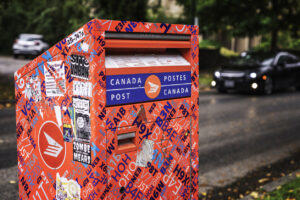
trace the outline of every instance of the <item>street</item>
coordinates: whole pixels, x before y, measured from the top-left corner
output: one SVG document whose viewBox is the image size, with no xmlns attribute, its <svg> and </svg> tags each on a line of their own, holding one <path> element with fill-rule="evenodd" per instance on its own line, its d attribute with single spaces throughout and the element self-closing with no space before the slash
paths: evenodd
<svg viewBox="0 0 300 200">
<path fill-rule="evenodd" d="M 257 95 L 235 94 L 220 94 L 214 93 L 200 94 L 200 117 L 199 121 L 200 133 L 199 141 L 200 179 L 200 191 L 205 191 L 210 188 L 215 187 L 222 187 L 242 177 L 248 173 L 259 167 L 267 165 L 289 156 L 291 152 L 298 150 L 300 147 L 300 125 L 299 121 L 300 117 L 300 93 L 292 91 L 282 91 L 269 96 Z"/>
<path fill-rule="evenodd" d="M 242 177 L 247 173 L 261 166 L 264 166 L 277 161 L 290 155 L 290 153 L 300 148 L 300 125 L 299 121 L 300 117 L 300 93 L 292 90 L 279 92 L 269 96 L 240 94 L 218 94 L 215 92 L 200 93 L 200 135 L 199 139 L 200 179 L 200 193 L 214 187 L 222 187 Z M 0 110 L 0 123 L 1 127 L 0 136 L 0 192 L 2 199 L 17 199 L 18 188 L 15 125 L 15 108 Z"/>
<path fill-rule="evenodd" d="M 15 59 L 10 56 L 0 56 L 0 74 L 13 75 L 13 73 L 23 66 L 27 64 L 27 63 L 31 61 L 27 59 L 18 58 L 20 59 Z"/>
</svg>

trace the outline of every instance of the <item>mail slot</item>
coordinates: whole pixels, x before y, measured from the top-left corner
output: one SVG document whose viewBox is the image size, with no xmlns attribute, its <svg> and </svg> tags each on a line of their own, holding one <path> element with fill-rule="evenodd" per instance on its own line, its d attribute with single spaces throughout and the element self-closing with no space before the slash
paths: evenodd
<svg viewBox="0 0 300 200">
<path fill-rule="evenodd" d="M 19 199 L 25 199 L 142 199 L 198 199 L 198 122 L 199 118 L 198 71 L 198 26 L 94 19 L 60 41 L 52 47 L 20 69 L 15 74 L 16 122 L 19 187 Z"/>
</svg>

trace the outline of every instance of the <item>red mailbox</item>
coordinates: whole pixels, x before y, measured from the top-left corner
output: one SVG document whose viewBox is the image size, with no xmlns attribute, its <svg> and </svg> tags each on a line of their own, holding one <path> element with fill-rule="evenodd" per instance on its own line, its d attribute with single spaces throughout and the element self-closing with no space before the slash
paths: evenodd
<svg viewBox="0 0 300 200">
<path fill-rule="evenodd" d="M 198 199 L 198 63 L 198 26 L 105 20 L 94 19 L 65 38 L 15 73 L 18 159 L 19 191 L 20 199 L 136 199 Z"/>
</svg>

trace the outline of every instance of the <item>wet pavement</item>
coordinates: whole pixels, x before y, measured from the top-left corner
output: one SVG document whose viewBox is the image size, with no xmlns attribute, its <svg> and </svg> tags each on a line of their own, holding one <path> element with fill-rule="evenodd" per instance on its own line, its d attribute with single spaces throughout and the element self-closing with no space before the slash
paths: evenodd
<svg viewBox="0 0 300 200">
<path fill-rule="evenodd" d="M 200 191 L 202 192 L 215 187 L 221 187 L 234 182 L 254 170 L 290 156 L 290 154 L 300 148 L 300 92 L 291 90 L 276 93 L 270 96 L 239 94 L 218 94 L 214 92 L 200 93 L 200 135 L 199 139 L 200 179 Z M 15 113 L 14 108 L 0 110 L 0 189 L 1 199 L 17 199 L 18 188 L 16 147 L 15 124 Z"/>
<path fill-rule="evenodd" d="M 16 71 L 20 68 L 25 65 L 29 62 L 32 60 L 21 58 L 21 57 L 18 59 L 14 59 L 13 57 L 9 56 L 0 56 L 0 74 L 13 75 L 15 71 Z"/>
<path fill-rule="evenodd" d="M 209 189 L 216 187 L 223 187 L 237 180 L 254 170 L 287 157 L 300 148 L 300 92 L 290 90 L 276 93 L 270 96 L 258 95 L 236 94 L 228 94 L 206 93 L 200 95 L 200 117 L 199 121 L 200 125 L 199 149 L 200 171 L 200 192 L 205 192 Z"/>
</svg>

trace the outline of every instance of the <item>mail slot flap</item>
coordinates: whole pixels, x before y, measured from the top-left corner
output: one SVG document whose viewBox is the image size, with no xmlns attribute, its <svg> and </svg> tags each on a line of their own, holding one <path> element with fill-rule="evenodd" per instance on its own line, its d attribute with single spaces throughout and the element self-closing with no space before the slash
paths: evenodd
<svg viewBox="0 0 300 200">
<path fill-rule="evenodd" d="M 190 71 L 190 64 L 181 54 L 172 54 L 136 54 L 132 55 L 124 54 L 118 54 L 108 55 L 105 57 L 106 75 L 123 74 L 133 74 L 144 73 L 167 72 Z"/>
<path fill-rule="evenodd" d="M 174 41 L 154 40 L 127 40 L 111 39 L 107 39 L 106 42 L 105 47 L 108 48 L 145 48 L 149 49 L 149 48 L 153 49 L 158 48 L 174 48 L 178 49 L 187 48 L 191 48 L 191 44 L 190 41 Z"/>
<path fill-rule="evenodd" d="M 167 120 L 171 119 L 187 117 L 191 115 L 191 102 L 190 98 L 184 98 L 180 99 L 175 99 L 164 101 L 160 101 L 143 103 L 126 105 L 121 106 L 107 107 L 106 110 L 107 121 L 106 124 L 106 129 L 118 129 L 117 127 L 121 128 L 125 127 L 136 126 L 141 123 L 154 123 L 158 120 Z M 125 137 L 124 135 L 119 137 Z"/>
</svg>

